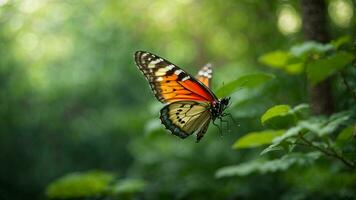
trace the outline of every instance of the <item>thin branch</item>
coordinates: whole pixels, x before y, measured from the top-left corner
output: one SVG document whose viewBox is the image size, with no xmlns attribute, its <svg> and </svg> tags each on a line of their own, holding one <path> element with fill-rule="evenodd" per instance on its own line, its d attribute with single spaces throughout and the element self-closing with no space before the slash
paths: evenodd
<svg viewBox="0 0 356 200">
<path fill-rule="evenodd" d="M 343 80 L 343 82 L 347 89 L 352 95 L 352 96 L 356 102 L 356 93 L 351 87 L 347 81 L 345 76 L 345 72 L 344 71 L 340 71 L 341 76 Z"/>
<path fill-rule="evenodd" d="M 304 137 L 302 134 L 299 134 L 299 138 L 305 143 L 304 146 L 308 146 L 312 148 L 316 149 L 320 151 L 326 155 L 330 157 L 333 157 L 339 160 L 347 166 L 352 170 L 354 170 L 356 168 L 355 163 L 354 163 L 350 161 L 346 160 L 347 159 L 341 156 L 343 155 L 339 155 L 334 149 L 329 149 L 332 151 L 328 151 L 328 150 L 313 144 L 313 143 L 305 138 Z M 299 144 L 301 144 L 300 142 Z"/>
</svg>

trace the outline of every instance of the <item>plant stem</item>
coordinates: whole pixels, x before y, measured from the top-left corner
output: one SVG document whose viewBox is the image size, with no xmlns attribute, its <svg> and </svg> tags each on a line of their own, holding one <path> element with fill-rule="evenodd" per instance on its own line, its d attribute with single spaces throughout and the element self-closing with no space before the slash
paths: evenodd
<svg viewBox="0 0 356 200">
<path fill-rule="evenodd" d="M 299 137 L 305 144 L 306 145 L 312 148 L 316 149 L 320 151 L 326 155 L 330 157 L 331 157 L 335 158 L 339 160 L 347 166 L 352 170 L 354 170 L 356 166 L 355 167 L 355 163 L 352 162 L 347 160 L 346 158 L 342 157 L 342 155 L 338 154 L 335 150 L 330 148 L 331 151 L 328 151 L 328 150 L 313 144 L 312 142 L 308 140 L 301 134 L 299 134 Z"/>
</svg>

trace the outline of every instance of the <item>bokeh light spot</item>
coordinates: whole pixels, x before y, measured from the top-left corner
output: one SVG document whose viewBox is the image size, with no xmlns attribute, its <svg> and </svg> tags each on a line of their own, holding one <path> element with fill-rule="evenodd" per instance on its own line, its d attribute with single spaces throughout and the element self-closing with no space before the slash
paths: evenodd
<svg viewBox="0 0 356 200">
<path fill-rule="evenodd" d="M 294 33 L 298 32 L 301 28 L 301 20 L 299 15 L 295 9 L 290 5 L 285 4 L 280 7 L 278 14 L 278 27 L 281 33 L 285 35 L 293 34 Z"/>
<path fill-rule="evenodd" d="M 352 2 L 348 0 L 334 0 L 332 1 L 331 1 L 328 8 L 329 14 L 332 20 L 336 25 L 340 27 L 345 28 L 349 27 L 350 24 L 353 16 L 354 11 L 353 9 Z"/>
<path fill-rule="evenodd" d="M 7 0 L 0 0 L 0 6 L 6 5 L 5 4 L 9 1 Z"/>
</svg>

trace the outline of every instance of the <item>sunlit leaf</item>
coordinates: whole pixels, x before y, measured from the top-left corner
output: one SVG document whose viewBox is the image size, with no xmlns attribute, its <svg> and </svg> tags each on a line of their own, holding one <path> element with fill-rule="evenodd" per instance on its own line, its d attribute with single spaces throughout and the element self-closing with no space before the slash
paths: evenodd
<svg viewBox="0 0 356 200">
<path fill-rule="evenodd" d="M 270 144 L 273 140 L 276 137 L 281 135 L 286 131 L 282 130 L 265 130 L 267 131 L 255 132 L 247 133 L 247 134 L 240 138 L 233 144 L 233 148 L 235 149 L 246 148 L 250 148 L 257 147 L 263 145 Z"/>
<path fill-rule="evenodd" d="M 275 68 L 282 68 L 286 65 L 288 64 L 288 60 L 290 59 L 290 56 L 288 52 L 284 51 L 275 51 L 273 52 L 272 52 L 262 55 L 259 59 L 260 62 L 270 67 Z"/>
<path fill-rule="evenodd" d="M 284 116 L 288 114 L 291 109 L 289 105 L 276 105 L 278 106 L 274 106 L 266 111 L 262 116 L 261 119 L 261 123 L 264 124 L 269 120 L 275 117 L 280 116 Z"/>
<path fill-rule="evenodd" d="M 217 89 L 216 94 L 217 96 L 222 97 L 230 96 L 231 94 L 239 89 L 244 88 L 251 88 L 256 87 L 265 83 L 273 78 L 274 78 L 274 76 L 270 74 L 262 73 L 253 73 L 255 74 L 251 74 L 245 75 L 234 80 Z"/>
<path fill-rule="evenodd" d="M 299 62 L 300 63 L 296 63 L 290 64 L 285 66 L 285 71 L 290 74 L 301 74 L 304 70 L 304 64 Z"/>
<path fill-rule="evenodd" d="M 47 187 L 46 192 L 48 198 L 58 198 L 60 199 L 69 198 L 90 197 L 104 194 L 108 188 L 110 182 L 114 179 L 114 175 L 110 173 L 98 171 L 91 171 L 89 172 L 79 172 L 68 174 L 61 178 L 53 182 Z"/>
<path fill-rule="evenodd" d="M 307 73 L 309 80 L 313 83 L 311 84 L 315 84 L 325 79 L 330 76 L 337 71 L 342 69 L 343 68 L 352 61 L 355 57 L 355 56 L 350 53 L 340 51 L 331 56 L 321 59 L 310 62 L 307 65 Z"/>
</svg>

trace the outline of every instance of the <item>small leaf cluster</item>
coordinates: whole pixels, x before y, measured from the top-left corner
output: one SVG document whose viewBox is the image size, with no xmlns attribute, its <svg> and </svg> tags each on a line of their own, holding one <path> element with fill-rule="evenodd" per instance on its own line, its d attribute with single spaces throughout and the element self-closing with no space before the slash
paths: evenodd
<svg viewBox="0 0 356 200">
<path fill-rule="evenodd" d="M 269 67 L 282 70 L 289 74 L 299 74 L 306 73 L 309 81 L 313 84 L 316 84 L 322 81 L 351 64 L 354 59 L 355 59 L 355 55 L 351 52 L 340 48 L 351 40 L 349 37 L 343 37 L 328 44 L 323 44 L 311 41 L 296 45 L 292 47 L 287 51 L 278 50 L 262 55 L 259 59 L 260 62 Z"/>
<path fill-rule="evenodd" d="M 116 174 L 110 172 L 102 171 L 96 171 L 76 172 L 70 173 L 59 178 L 55 180 L 47 186 L 46 190 L 46 194 L 49 199 L 71 199 L 98 198 L 109 197 L 113 199 L 120 197 L 125 198 L 132 195 L 140 192 L 144 189 L 146 185 L 145 181 L 138 179 L 128 178 L 122 179 L 118 179 Z"/>
</svg>

